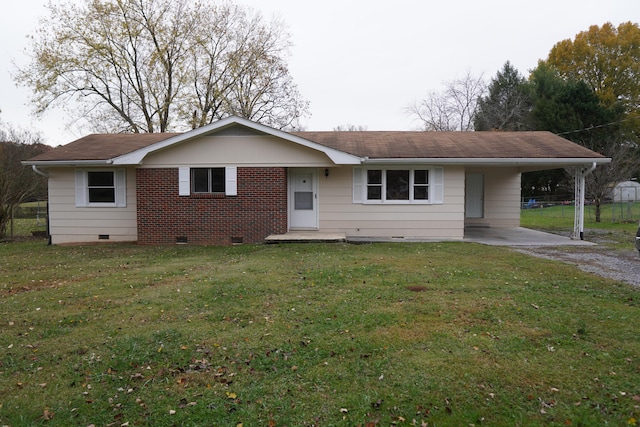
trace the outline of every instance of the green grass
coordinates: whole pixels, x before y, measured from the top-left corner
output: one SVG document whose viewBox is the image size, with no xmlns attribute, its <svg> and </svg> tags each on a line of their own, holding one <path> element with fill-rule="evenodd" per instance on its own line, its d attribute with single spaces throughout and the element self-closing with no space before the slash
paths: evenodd
<svg viewBox="0 0 640 427">
<path fill-rule="evenodd" d="M 630 286 L 583 273 L 569 265 L 529 257 L 503 248 L 461 243 L 347 245 L 343 244 L 251 245 L 228 247 L 143 247 L 131 245 L 100 245 L 76 247 L 48 247 L 39 241 L 0 245 L 0 425 L 150 425 L 281 426 L 430 425 L 633 425 L 640 416 L 640 337 L 640 294 Z"/>
<path fill-rule="evenodd" d="M 584 233 L 585 239 L 599 243 L 615 249 L 627 250 L 633 247 L 640 217 L 640 203 L 630 204 L 623 203 L 602 205 L 601 222 L 595 222 L 595 206 L 585 206 L 584 227 Z M 574 208 L 571 204 L 567 206 L 557 206 L 545 208 L 525 209 L 521 210 L 521 226 L 544 231 L 564 233 L 568 235 L 573 231 L 574 223 Z"/>
</svg>

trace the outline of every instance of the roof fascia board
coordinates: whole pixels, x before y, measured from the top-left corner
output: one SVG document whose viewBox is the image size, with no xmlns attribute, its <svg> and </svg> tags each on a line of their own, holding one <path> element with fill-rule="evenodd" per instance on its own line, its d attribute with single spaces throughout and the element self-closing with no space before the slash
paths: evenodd
<svg viewBox="0 0 640 427">
<path fill-rule="evenodd" d="M 484 165 L 511 165 L 515 166 L 530 165 L 534 166 L 539 165 L 576 165 L 597 163 L 598 164 L 606 164 L 611 162 L 611 158 L 374 158 L 376 159 L 367 158 L 363 160 L 363 164 L 411 164 L 420 163 L 465 165 L 469 164 Z"/>
<path fill-rule="evenodd" d="M 107 159 L 105 160 L 72 160 L 50 161 L 22 161 L 21 163 L 26 166 L 54 167 L 64 167 L 83 166 L 81 167 L 90 166 L 105 166 L 114 164 L 112 159 Z"/>
<path fill-rule="evenodd" d="M 336 164 L 360 164 L 361 158 L 290 134 L 286 132 L 279 130 L 235 116 L 231 116 L 224 119 L 219 120 L 209 125 L 172 137 L 149 146 L 124 155 L 113 158 L 114 164 L 122 165 L 131 164 L 141 164 L 143 160 L 149 153 L 166 148 L 173 145 L 217 130 L 232 124 L 238 124 L 260 132 L 293 142 L 298 144 L 324 153 Z"/>
</svg>

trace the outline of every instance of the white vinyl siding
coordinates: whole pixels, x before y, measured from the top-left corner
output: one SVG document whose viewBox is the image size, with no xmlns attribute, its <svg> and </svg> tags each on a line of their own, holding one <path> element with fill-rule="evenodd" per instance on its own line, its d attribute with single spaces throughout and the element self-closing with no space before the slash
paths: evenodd
<svg viewBox="0 0 640 427">
<path fill-rule="evenodd" d="M 160 168 L 184 166 L 197 167 L 230 166 L 265 167 L 331 167 L 336 165 L 324 153 L 287 141 L 271 136 L 203 136 L 190 141 L 186 144 L 181 144 L 147 155 L 141 168 Z"/>
<path fill-rule="evenodd" d="M 137 229 L 135 169 L 131 168 L 116 174 L 117 194 L 117 202 L 122 207 L 92 205 L 89 209 L 86 204 L 82 206 L 77 206 L 79 193 L 86 199 L 86 191 L 77 191 L 84 181 L 74 169 L 49 169 L 49 219 L 52 244 L 79 243 L 86 243 L 102 241 L 99 236 L 109 236 L 108 241 L 137 241 Z"/>
<path fill-rule="evenodd" d="M 446 166 L 446 174 L 443 167 L 430 167 L 433 171 L 433 179 L 430 183 L 432 187 L 431 191 L 432 203 L 363 203 L 362 198 L 366 190 L 358 188 L 358 178 L 363 176 L 364 167 L 350 167 L 332 168 L 327 179 L 320 179 L 319 230 L 323 232 L 343 232 L 349 237 L 395 237 L 423 239 L 442 239 L 461 240 L 464 234 L 464 166 Z M 441 172 L 435 171 L 442 168 Z"/>
<path fill-rule="evenodd" d="M 483 175 L 484 179 L 484 189 L 483 218 L 466 218 L 465 225 L 470 226 L 483 226 L 499 228 L 502 227 L 518 227 L 520 224 L 520 172 L 515 168 L 467 168 L 467 174 L 471 174 L 478 173 Z"/>
</svg>

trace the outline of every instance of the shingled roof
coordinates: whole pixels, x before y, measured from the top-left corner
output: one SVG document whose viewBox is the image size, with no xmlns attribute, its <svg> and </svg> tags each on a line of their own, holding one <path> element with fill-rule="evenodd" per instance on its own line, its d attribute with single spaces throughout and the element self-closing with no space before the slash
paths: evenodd
<svg viewBox="0 0 640 427">
<path fill-rule="evenodd" d="M 419 131 L 413 132 L 358 131 L 354 132 L 295 132 L 294 134 L 317 143 L 359 156 L 374 159 L 410 158 L 435 159 L 443 158 L 460 159 L 498 159 L 511 158 L 515 159 L 576 158 L 604 158 L 604 156 L 549 132 L 423 132 Z"/>
<path fill-rule="evenodd" d="M 56 148 L 31 159 L 30 162 L 53 161 L 51 162 L 70 161 L 109 160 L 122 155 L 130 153 L 153 144 L 167 139 L 178 134 L 168 133 L 139 133 L 137 134 L 95 134 L 89 135 L 62 146 Z"/>
<path fill-rule="evenodd" d="M 301 143 L 307 141 L 361 158 L 370 159 L 460 159 L 512 159 L 516 160 L 565 159 L 596 161 L 606 161 L 606 157 L 549 132 L 424 132 L 416 131 L 300 132 L 285 133 L 242 119 L 231 119 L 227 122 L 234 126 L 251 126 L 254 132 L 282 137 Z M 154 150 L 153 144 L 160 143 L 158 147 L 186 141 L 192 136 L 204 135 L 197 130 L 192 133 L 100 134 L 90 135 L 30 159 L 26 164 L 38 164 L 74 162 L 103 162 L 143 150 Z M 226 127 L 212 129 L 212 135 Z"/>
</svg>

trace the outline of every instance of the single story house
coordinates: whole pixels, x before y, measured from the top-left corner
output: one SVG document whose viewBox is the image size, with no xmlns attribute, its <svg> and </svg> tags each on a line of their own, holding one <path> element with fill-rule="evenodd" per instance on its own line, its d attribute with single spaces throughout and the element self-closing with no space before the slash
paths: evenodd
<svg viewBox="0 0 640 427">
<path fill-rule="evenodd" d="M 549 132 L 334 132 L 285 132 L 234 116 L 181 134 L 92 134 L 23 162 L 49 178 L 49 229 L 52 244 L 123 241 L 145 244 L 222 244 L 262 242 L 267 236 L 296 230 L 342 233 L 347 237 L 401 237 L 409 239 L 462 240 L 466 226 L 518 227 L 520 215 L 520 178 L 522 172 L 569 167 L 584 171 L 611 160 Z"/>
</svg>

